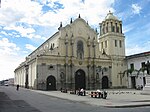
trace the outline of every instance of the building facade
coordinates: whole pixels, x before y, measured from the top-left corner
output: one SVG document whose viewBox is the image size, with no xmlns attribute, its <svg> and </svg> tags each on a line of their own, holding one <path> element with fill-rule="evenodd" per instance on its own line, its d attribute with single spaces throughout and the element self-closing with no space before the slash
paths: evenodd
<svg viewBox="0 0 150 112">
<path fill-rule="evenodd" d="M 28 88 L 38 89 L 45 90 L 57 90 L 61 88 L 66 89 L 76 89 L 80 88 L 89 89 L 97 89 L 127 87 L 127 77 L 122 77 L 123 72 L 127 69 L 125 58 L 125 38 L 122 32 L 122 22 L 118 19 L 110 12 L 109 12 L 104 20 L 100 25 L 100 35 L 98 35 L 97 31 L 93 30 L 84 19 L 83 20 L 80 16 L 76 19 L 73 22 L 72 18 L 69 24 L 63 27 L 61 22 L 58 31 L 29 55 L 27 56 L 25 61 L 20 64 L 15 70 L 15 85 L 19 84 L 21 86 Z"/>
<path fill-rule="evenodd" d="M 141 53 L 132 55 L 126 57 L 127 61 L 128 70 L 132 71 L 128 74 L 128 86 L 129 88 L 133 88 L 144 87 L 146 83 L 146 76 L 149 75 L 150 75 L 150 52 L 145 52 Z"/>
</svg>

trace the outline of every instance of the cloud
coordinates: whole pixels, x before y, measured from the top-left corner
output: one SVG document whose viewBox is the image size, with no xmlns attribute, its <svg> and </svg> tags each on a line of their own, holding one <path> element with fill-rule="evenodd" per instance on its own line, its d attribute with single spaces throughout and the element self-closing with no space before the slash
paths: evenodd
<svg viewBox="0 0 150 112">
<path fill-rule="evenodd" d="M 131 5 L 133 13 L 136 14 L 140 14 L 140 11 L 143 9 L 137 4 L 132 4 L 132 7 Z"/>
<path fill-rule="evenodd" d="M 125 33 L 129 32 L 134 29 L 135 25 L 135 23 L 131 23 L 133 24 L 124 25 L 123 28 L 123 33 Z"/>
<path fill-rule="evenodd" d="M 103 0 L 99 1 L 100 0 L 95 0 L 94 2 L 90 0 L 83 1 L 85 2 L 83 4 L 82 0 L 72 0 L 68 1 L 64 0 L 61 0 L 60 3 L 64 5 L 64 9 L 62 9 L 57 13 L 60 19 L 61 18 L 63 14 L 63 18 L 62 21 L 65 21 L 71 18 L 71 17 L 75 18 L 79 15 L 77 14 L 81 14 L 81 17 L 87 19 L 91 25 L 98 25 L 99 21 L 100 23 L 104 18 L 108 12 L 110 10 L 114 11 L 111 7 L 111 6 L 114 2 L 114 0 L 110 0 L 109 3 L 107 0 Z M 67 16 L 70 15 L 70 17 Z"/>
<path fill-rule="evenodd" d="M 5 36 L 9 35 L 4 31 L 1 31 L 0 34 L 7 35 Z"/>
<path fill-rule="evenodd" d="M 18 53 L 15 53 L 21 49 L 18 47 L 17 46 L 15 43 L 9 42 L 10 41 L 6 38 L 2 38 L 0 41 L 0 49 L 1 55 L 15 55 Z"/>
<path fill-rule="evenodd" d="M 150 23 L 146 23 L 146 25 L 142 25 L 140 28 L 142 29 L 139 29 L 143 32 L 139 32 L 145 34 L 150 35 Z"/>
<path fill-rule="evenodd" d="M 16 26 L 12 25 L 8 27 L 4 27 L 4 30 L 14 30 L 18 32 L 19 32 L 19 34 L 23 37 L 28 37 L 28 34 L 34 33 L 36 31 L 32 28 L 25 28 L 22 26 Z"/>
<path fill-rule="evenodd" d="M 0 80 L 8 79 L 9 78 L 13 78 L 14 76 L 14 72 L 15 68 L 17 68 L 18 67 L 20 63 L 24 61 L 24 57 L 17 56 L 11 55 L 0 55 L 0 65 L 1 69 L 0 74 Z"/>
<path fill-rule="evenodd" d="M 30 50 L 33 51 L 37 48 L 32 45 L 28 44 L 26 44 L 25 47 Z"/>
<path fill-rule="evenodd" d="M 1 69 L 0 74 L 0 80 L 1 80 L 9 78 L 14 77 L 14 73 L 13 72 L 14 70 L 19 64 L 20 63 L 23 61 L 23 57 L 22 59 L 23 55 L 22 57 L 18 55 L 18 52 L 20 49 L 15 43 L 11 42 L 6 38 L 0 38 L 0 65 Z"/>
<path fill-rule="evenodd" d="M 137 54 L 143 52 L 149 51 L 150 45 L 150 40 L 146 42 L 139 46 L 140 45 L 134 44 L 131 46 L 126 48 L 126 53 L 127 57 L 129 55 Z"/>
<path fill-rule="evenodd" d="M 110 9 L 113 10 L 111 7 L 115 0 L 109 0 L 109 3 L 107 0 L 103 0 L 99 1 L 100 0 L 95 0 L 94 2 L 90 0 L 85 0 L 83 4 L 83 1 L 81 0 L 68 0 L 70 1 L 62 0 L 56 0 L 46 1 L 46 0 L 42 2 L 44 4 L 40 4 L 40 3 L 28 0 L 14 0 L 12 1 L 8 0 L 4 0 L 3 3 L 2 7 L 0 11 L 0 24 L 3 25 L 9 25 L 14 24 L 17 22 L 22 22 L 30 24 L 42 25 L 45 26 L 45 25 L 54 26 L 58 25 L 60 21 L 66 22 L 67 21 L 72 17 L 77 17 L 79 13 L 84 17 L 88 18 L 92 25 L 93 24 L 98 24 Z M 42 8 L 45 5 L 51 8 L 51 10 L 50 10 L 45 13 L 43 13 Z M 93 21 L 94 18 L 94 23 Z"/>
<path fill-rule="evenodd" d="M 12 1 L 8 0 L 4 0 L 6 1 L 2 1 L 2 6 L 0 12 L 0 26 L 4 26 L 3 30 L 12 30 L 18 32 L 19 34 L 10 35 L 13 37 L 20 37 L 33 38 L 38 37 L 37 34 L 43 38 L 37 38 L 39 39 L 45 39 L 45 35 L 41 36 L 41 35 L 40 33 L 36 32 L 36 28 L 33 27 L 33 25 L 38 25 L 39 27 L 43 27 L 43 26 L 55 29 L 59 28 L 59 24 L 62 20 L 64 26 L 70 22 L 70 18 L 76 19 L 77 18 L 79 13 L 81 14 L 81 17 L 88 21 L 88 22 L 91 26 L 98 27 L 98 23 L 102 21 L 108 12 L 109 10 L 114 11 L 113 7 L 112 9 L 111 7 L 115 0 L 111 0 L 108 2 L 107 0 L 103 0 L 99 1 L 100 0 L 95 0 L 94 2 L 90 0 L 72 0 L 68 1 L 64 0 L 43 0 L 39 2 L 40 1 L 22 0 L 14 0 Z M 43 12 L 43 7 L 46 6 L 50 8 L 47 12 Z M 26 26 L 26 28 L 24 24 L 28 25 Z"/>
<path fill-rule="evenodd" d="M 88 21 L 89 25 L 96 27 L 98 27 L 98 23 L 102 21 L 108 12 L 109 10 L 114 11 L 113 7 L 112 9 L 112 5 L 115 1 L 116 0 L 112 0 L 106 1 L 108 0 L 104 0 L 98 1 L 100 0 L 95 0 L 94 2 L 90 0 L 68 0 L 70 1 L 62 0 L 44 0 L 40 1 L 22 0 L 14 0 L 12 1 L 8 0 L 4 0 L 6 1 L 2 1 L 2 6 L 0 12 L 0 25 L 5 27 L 2 29 L 10 31 L 12 30 L 17 32 L 17 34 L 14 34 L 10 36 L 13 37 L 24 37 L 32 39 L 33 38 L 43 39 L 45 40 L 47 35 L 45 34 L 40 34 L 43 32 L 36 32 L 36 28 L 33 26 L 36 25 L 40 27 L 52 28 L 56 30 L 59 26 L 59 22 L 63 22 L 63 26 L 69 23 L 70 22 L 70 18 L 76 19 L 78 16 L 78 14 L 81 14 L 81 17 Z M 50 8 L 47 12 L 43 12 L 43 7 L 46 6 Z M 28 25 L 26 26 L 26 28 L 24 24 Z"/>
<path fill-rule="evenodd" d="M 16 23 L 14 22 L 22 21 L 22 19 L 27 18 L 31 19 L 32 18 L 39 17 L 37 16 L 41 13 L 40 11 L 42 7 L 37 2 L 33 2 L 30 0 L 14 0 L 12 1 L 8 0 L 4 0 L 6 1 L 2 1 L 0 13 L 0 24 L 3 25 L 8 25 Z"/>
</svg>

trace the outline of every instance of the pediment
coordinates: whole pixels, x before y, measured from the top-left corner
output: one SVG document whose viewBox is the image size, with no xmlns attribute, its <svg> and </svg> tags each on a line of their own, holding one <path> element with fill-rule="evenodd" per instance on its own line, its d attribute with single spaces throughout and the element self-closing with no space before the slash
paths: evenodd
<svg viewBox="0 0 150 112">
<path fill-rule="evenodd" d="M 84 19 L 80 18 L 78 18 L 75 20 L 74 21 L 72 25 L 73 28 L 74 26 L 77 30 L 78 28 L 79 34 L 80 32 L 81 31 L 89 32 L 90 34 L 90 32 L 95 33 L 96 33 L 87 23 Z"/>
<path fill-rule="evenodd" d="M 89 37 L 93 37 L 91 38 L 97 37 L 97 35 L 96 31 L 93 31 L 95 30 L 91 28 L 84 19 L 80 18 L 76 18 L 78 19 L 75 19 L 72 23 L 68 24 L 64 27 L 63 27 L 61 31 L 62 31 L 61 35 L 62 33 L 62 38 L 66 36 L 67 33 L 68 38 L 72 36 L 73 33 L 74 37 L 82 37 L 87 39 Z"/>
<path fill-rule="evenodd" d="M 81 18 L 77 18 L 77 19 L 73 21 L 73 24 L 76 24 L 80 26 L 88 27 L 88 25 L 85 20 Z"/>
</svg>

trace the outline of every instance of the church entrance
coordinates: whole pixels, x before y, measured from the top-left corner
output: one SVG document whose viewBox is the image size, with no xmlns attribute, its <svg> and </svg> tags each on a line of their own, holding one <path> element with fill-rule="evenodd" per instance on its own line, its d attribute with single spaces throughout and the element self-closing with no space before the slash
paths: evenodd
<svg viewBox="0 0 150 112">
<path fill-rule="evenodd" d="M 54 76 L 51 75 L 47 77 L 47 78 L 46 87 L 47 85 L 46 89 L 49 90 L 56 90 L 56 80 Z"/>
<path fill-rule="evenodd" d="M 86 81 L 85 72 L 82 70 L 80 69 L 76 71 L 75 76 L 75 88 L 76 90 L 80 88 L 81 90 L 81 88 L 86 89 Z"/>
<path fill-rule="evenodd" d="M 108 87 L 108 77 L 107 76 L 103 76 L 102 81 L 102 89 L 108 89 L 109 85 Z"/>
</svg>

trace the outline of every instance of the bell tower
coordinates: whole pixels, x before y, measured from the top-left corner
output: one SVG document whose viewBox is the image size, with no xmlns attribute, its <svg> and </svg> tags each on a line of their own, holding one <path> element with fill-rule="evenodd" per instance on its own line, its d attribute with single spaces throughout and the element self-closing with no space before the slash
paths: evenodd
<svg viewBox="0 0 150 112">
<path fill-rule="evenodd" d="M 125 37 L 123 33 L 122 32 L 122 21 L 121 21 L 116 17 L 109 11 L 109 12 L 102 23 L 98 24 L 100 25 L 100 36 L 99 40 L 100 44 L 100 49 L 101 51 L 106 53 L 108 55 L 113 56 L 117 55 L 116 56 L 124 57 L 125 55 L 125 43 L 124 39 Z"/>
<path fill-rule="evenodd" d="M 111 75 L 112 83 L 112 87 L 126 86 L 123 82 L 123 73 L 126 68 L 125 59 L 125 37 L 123 33 L 122 32 L 122 21 L 121 21 L 116 17 L 114 16 L 112 12 L 109 11 L 109 12 L 103 21 L 99 24 L 100 26 L 100 34 L 99 43 L 100 51 L 104 54 L 110 57 L 112 62 L 112 70 Z"/>
</svg>

